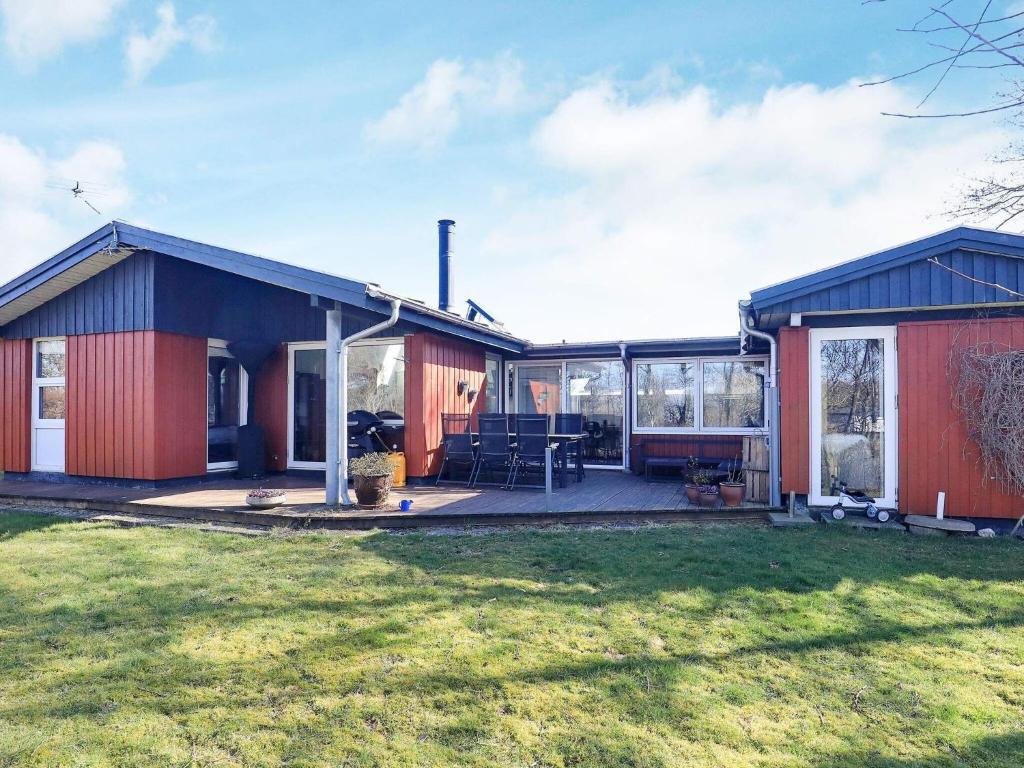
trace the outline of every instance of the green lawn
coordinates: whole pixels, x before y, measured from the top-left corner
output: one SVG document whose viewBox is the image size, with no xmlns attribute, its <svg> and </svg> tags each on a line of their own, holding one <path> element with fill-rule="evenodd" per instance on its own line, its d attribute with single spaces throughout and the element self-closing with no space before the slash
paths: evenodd
<svg viewBox="0 0 1024 768">
<path fill-rule="evenodd" d="M 685 526 L 631 530 L 555 530 L 455 536 L 300 536 L 254 539 L 181 530 L 127 529 L 0 512 L 0 766 L 694 766 L 914 766 L 1021 766 L 1024 754 L 1024 548 L 1010 541 L 924 539 L 818 529 L 785 531 L 749 527 Z"/>
</svg>

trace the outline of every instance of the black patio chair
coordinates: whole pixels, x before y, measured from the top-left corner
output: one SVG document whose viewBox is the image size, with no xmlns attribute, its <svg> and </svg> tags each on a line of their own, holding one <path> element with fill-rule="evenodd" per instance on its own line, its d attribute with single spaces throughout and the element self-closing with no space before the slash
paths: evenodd
<svg viewBox="0 0 1024 768">
<path fill-rule="evenodd" d="M 501 486 L 507 488 L 514 465 L 516 447 L 510 438 L 507 417 L 501 414 L 490 414 L 478 416 L 479 440 L 477 452 L 477 461 L 475 474 L 470 483 L 472 488 L 478 484 L 481 472 L 486 468 L 489 472 L 500 471 L 505 473 L 505 483 Z"/>
<path fill-rule="evenodd" d="M 543 475 L 545 469 L 546 449 L 551 443 L 549 432 L 549 416 L 544 414 L 534 415 L 519 414 L 516 420 L 516 451 L 509 483 L 509 487 L 513 490 L 521 470 L 525 472 L 538 468 Z M 558 452 L 552 452 L 553 470 L 560 471 Z M 533 487 L 545 487 L 541 484 Z"/>
<path fill-rule="evenodd" d="M 451 481 L 451 467 L 455 464 L 465 464 L 469 466 L 468 487 L 472 482 L 478 461 L 478 456 L 473 435 L 470 428 L 470 416 L 465 414 L 442 414 L 442 444 L 444 451 L 443 461 L 434 486 L 439 485 L 447 467 L 449 473 L 447 481 Z"/>
<path fill-rule="evenodd" d="M 573 413 L 555 413 L 554 434 L 582 434 L 587 432 L 585 425 L 585 418 L 583 414 Z M 571 465 L 582 464 L 582 458 L 579 454 L 583 447 L 581 441 L 573 441 L 567 447 L 567 458 Z M 579 473 L 581 478 L 585 475 L 585 471 L 581 468 Z"/>
</svg>

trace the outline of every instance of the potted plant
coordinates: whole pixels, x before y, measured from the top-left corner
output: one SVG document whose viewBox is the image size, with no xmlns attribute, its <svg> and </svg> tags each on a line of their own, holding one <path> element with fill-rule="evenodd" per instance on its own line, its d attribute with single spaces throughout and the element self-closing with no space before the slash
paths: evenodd
<svg viewBox="0 0 1024 768">
<path fill-rule="evenodd" d="M 719 483 L 719 491 L 724 505 L 728 507 L 737 507 L 742 504 L 745 491 L 745 484 L 742 470 L 739 461 L 734 462 L 728 473 L 727 479 Z"/>
<path fill-rule="evenodd" d="M 694 469 L 697 465 L 696 460 L 691 456 L 688 461 L 687 467 L 683 470 L 684 480 L 684 486 L 689 503 L 694 504 L 698 504 L 700 500 L 699 495 L 699 490 L 696 482 Z"/>
<path fill-rule="evenodd" d="M 386 503 L 392 487 L 393 466 L 386 453 L 379 453 L 375 452 L 351 459 L 349 463 L 349 472 L 353 479 L 354 488 L 358 504 L 361 508 L 379 508 Z"/>
<path fill-rule="evenodd" d="M 718 486 L 713 475 L 706 470 L 702 470 L 694 474 L 694 478 L 699 495 L 698 502 L 701 506 L 710 507 L 716 505 L 719 497 L 719 491 Z"/>
<path fill-rule="evenodd" d="M 282 490 L 278 490 L 258 488 L 248 492 L 246 498 L 246 503 L 251 507 L 259 509 L 268 509 L 276 507 L 285 503 L 287 499 L 286 493 Z"/>
</svg>

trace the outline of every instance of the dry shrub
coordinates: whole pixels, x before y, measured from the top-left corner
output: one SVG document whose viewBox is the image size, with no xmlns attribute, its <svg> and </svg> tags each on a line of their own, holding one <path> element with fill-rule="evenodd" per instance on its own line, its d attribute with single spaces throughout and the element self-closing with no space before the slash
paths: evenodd
<svg viewBox="0 0 1024 768">
<path fill-rule="evenodd" d="M 1013 349 L 1004 344 L 988 341 L 962 346 L 954 344 L 950 359 L 950 375 L 953 403 L 966 427 L 969 438 L 977 444 L 985 477 L 998 479 L 1006 492 L 1024 496 L 1024 350 Z"/>
</svg>

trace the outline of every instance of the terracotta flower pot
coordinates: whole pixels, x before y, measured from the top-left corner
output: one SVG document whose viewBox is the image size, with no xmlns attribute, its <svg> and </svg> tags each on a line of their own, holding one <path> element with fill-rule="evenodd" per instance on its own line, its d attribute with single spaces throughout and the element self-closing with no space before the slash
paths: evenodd
<svg viewBox="0 0 1024 768">
<path fill-rule="evenodd" d="M 392 487 L 392 476 L 354 476 L 354 488 L 358 504 L 361 508 L 379 508 L 386 503 Z"/>
<path fill-rule="evenodd" d="M 687 483 L 684 485 L 688 501 L 692 504 L 700 504 L 700 493 L 697 485 L 692 483 Z"/>
<path fill-rule="evenodd" d="M 723 482 L 719 486 L 719 491 L 724 505 L 728 507 L 739 507 L 742 503 L 745 490 L 745 483 Z"/>
<path fill-rule="evenodd" d="M 711 490 L 700 490 L 699 497 L 699 505 L 705 507 L 711 507 L 716 506 L 719 498 L 718 488 L 714 488 Z"/>
</svg>

